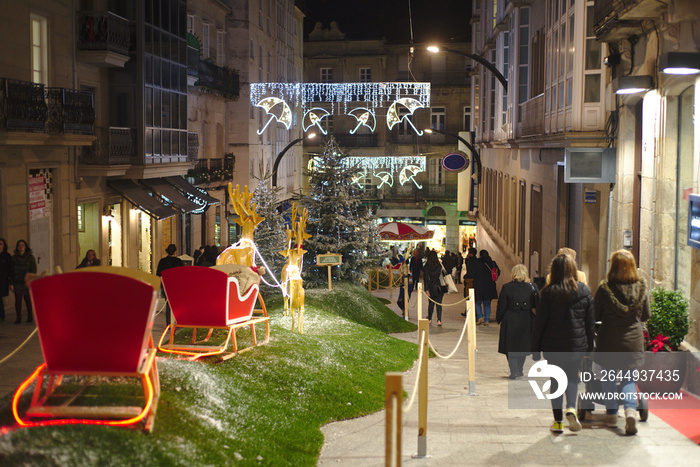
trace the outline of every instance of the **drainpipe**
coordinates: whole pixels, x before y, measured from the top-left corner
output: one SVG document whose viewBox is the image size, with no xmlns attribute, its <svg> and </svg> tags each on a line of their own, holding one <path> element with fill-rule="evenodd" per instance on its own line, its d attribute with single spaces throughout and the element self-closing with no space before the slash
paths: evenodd
<svg viewBox="0 0 700 467">
<path fill-rule="evenodd" d="M 607 235 L 606 258 L 606 266 L 605 271 L 609 270 L 610 263 L 611 249 L 611 245 L 612 223 L 613 217 L 612 213 L 613 203 L 613 191 L 615 184 L 610 182 L 608 202 L 608 218 Z"/>
</svg>

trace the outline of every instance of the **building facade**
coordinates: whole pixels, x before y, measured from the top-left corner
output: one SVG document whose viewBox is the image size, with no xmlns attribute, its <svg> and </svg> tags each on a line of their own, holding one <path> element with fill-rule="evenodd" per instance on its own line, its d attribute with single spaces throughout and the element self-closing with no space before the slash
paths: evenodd
<svg viewBox="0 0 700 467">
<path fill-rule="evenodd" d="M 429 104 L 412 109 L 387 100 L 370 118 L 370 124 L 364 124 L 352 108 L 362 104 L 350 100 L 347 106 L 338 102 L 314 102 L 321 119 L 316 126 L 309 126 L 308 131 L 316 131 L 320 138 L 305 142 L 304 151 L 317 154 L 323 150 L 323 142 L 332 135 L 344 152 L 360 165 L 356 182 L 362 188 L 366 202 L 375 208 L 377 216 L 383 221 L 399 220 L 425 225 L 435 231 L 434 238 L 428 245 L 439 250 L 461 251 L 463 239 L 473 232 L 476 222 L 467 210 L 459 210 L 457 206 L 457 173 L 446 170 L 440 162 L 443 156 L 458 149 L 457 133 L 469 129 L 471 116 L 469 68 L 470 61 L 463 57 L 447 55 L 433 56 L 426 51 L 406 44 L 390 44 L 384 39 L 349 40 L 333 21 L 326 27 L 318 22 L 304 45 L 304 82 L 331 86 L 343 83 L 359 83 L 369 89 L 376 85 L 378 94 L 393 86 L 400 88 L 402 83 L 430 83 Z M 431 128 L 450 134 L 429 134 L 423 130 Z M 396 111 L 396 121 L 386 119 L 392 108 Z M 467 51 L 469 44 L 455 44 L 456 48 Z"/>
</svg>

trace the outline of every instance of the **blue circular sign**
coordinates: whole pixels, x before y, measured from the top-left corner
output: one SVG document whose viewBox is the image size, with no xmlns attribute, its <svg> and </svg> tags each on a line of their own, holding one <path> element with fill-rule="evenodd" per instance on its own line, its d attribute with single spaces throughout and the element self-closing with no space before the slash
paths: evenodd
<svg viewBox="0 0 700 467">
<path fill-rule="evenodd" d="M 447 170 L 455 172 L 460 172 L 468 168 L 469 164 L 469 157 L 463 152 L 459 151 L 454 153 L 450 153 L 444 156 L 441 161 L 442 166 Z"/>
</svg>

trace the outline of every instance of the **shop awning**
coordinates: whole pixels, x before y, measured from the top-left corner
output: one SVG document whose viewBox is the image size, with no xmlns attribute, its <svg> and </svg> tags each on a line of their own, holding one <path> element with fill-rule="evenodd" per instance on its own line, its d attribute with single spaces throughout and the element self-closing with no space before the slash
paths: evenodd
<svg viewBox="0 0 700 467">
<path fill-rule="evenodd" d="M 171 184 L 167 182 L 162 178 L 154 178 L 150 179 L 144 179 L 140 182 L 159 195 L 167 199 L 175 207 L 187 213 L 200 209 L 200 206 L 189 199 Z"/>
<path fill-rule="evenodd" d="M 115 180 L 107 180 L 107 185 L 140 209 L 146 212 L 157 219 L 164 219 L 179 213 L 173 207 L 165 205 L 159 200 L 151 195 L 146 189 L 130 179 L 119 179 Z"/>
<path fill-rule="evenodd" d="M 192 185 L 180 176 L 172 176 L 170 177 L 164 177 L 163 179 L 184 193 L 191 201 L 200 206 L 210 204 L 220 204 L 219 200 L 208 195 L 206 191 Z"/>
</svg>

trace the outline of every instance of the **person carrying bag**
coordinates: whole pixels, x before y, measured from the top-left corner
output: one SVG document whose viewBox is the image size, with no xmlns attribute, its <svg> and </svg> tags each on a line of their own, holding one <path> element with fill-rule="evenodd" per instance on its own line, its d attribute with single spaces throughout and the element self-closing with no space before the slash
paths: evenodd
<svg viewBox="0 0 700 467">
<path fill-rule="evenodd" d="M 437 325 L 442 326 L 441 318 L 442 310 L 441 302 L 444 294 L 443 287 L 447 287 L 445 284 L 444 268 L 440 262 L 435 251 L 430 251 L 427 256 L 427 260 L 423 270 L 424 287 L 426 294 L 429 298 L 428 305 L 428 316 L 427 318 L 430 325 L 432 322 L 433 309 L 437 304 Z"/>
</svg>

